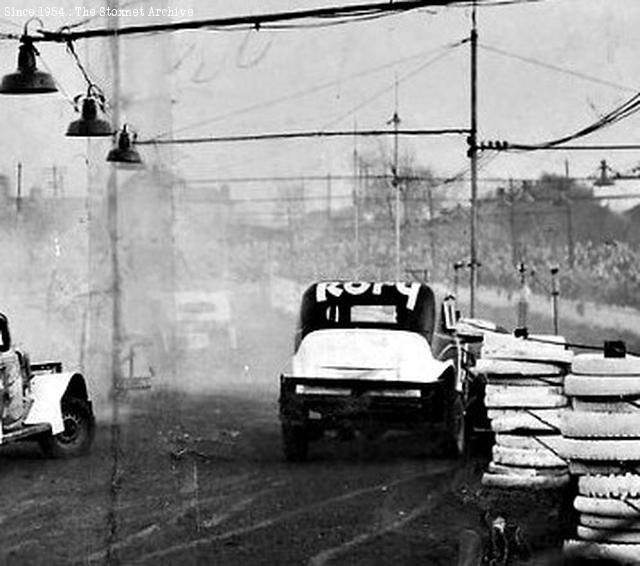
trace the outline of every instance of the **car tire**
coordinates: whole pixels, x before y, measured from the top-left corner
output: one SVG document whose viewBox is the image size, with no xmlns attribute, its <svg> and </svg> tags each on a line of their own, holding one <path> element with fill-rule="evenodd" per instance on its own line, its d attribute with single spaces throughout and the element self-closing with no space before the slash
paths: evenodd
<svg viewBox="0 0 640 566">
<path fill-rule="evenodd" d="M 503 433 L 524 430 L 534 432 L 542 431 L 543 432 L 552 431 L 556 432 L 560 430 L 561 418 L 564 409 L 544 409 L 534 410 L 512 409 L 494 409 L 488 411 L 488 416 L 491 422 L 491 427 L 493 431 Z"/>
<path fill-rule="evenodd" d="M 282 423 L 282 435 L 284 454 L 287 461 L 292 462 L 301 462 L 306 460 L 308 455 L 308 445 L 309 441 L 306 426 L 302 424 L 298 424 Z"/>
<path fill-rule="evenodd" d="M 64 429 L 61 433 L 55 435 L 49 434 L 40 437 L 39 442 L 41 448 L 46 455 L 56 458 L 68 458 L 87 454 L 90 450 L 95 435 L 95 421 L 90 403 L 85 400 L 77 398 L 62 398 L 62 414 Z"/>
<path fill-rule="evenodd" d="M 577 537 L 584 540 L 607 543 L 640 544 L 640 532 L 624 529 L 620 530 L 606 529 L 599 529 L 577 525 Z"/>
<path fill-rule="evenodd" d="M 445 455 L 457 458 L 465 455 L 467 448 L 467 428 L 465 416 L 465 410 L 463 398 L 461 394 L 454 390 L 448 396 L 445 423 Z"/>
<path fill-rule="evenodd" d="M 550 451 L 545 449 L 535 450 L 521 449 L 501 447 L 497 445 L 493 447 L 493 461 L 497 464 L 501 464 L 509 466 L 520 466 L 530 468 L 538 468 L 557 467 L 567 465 L 564 460 Z"/>
<path fill-rule="evenodd" d="M 579 515 L 579 523 L 583 526 L 598 529 L 611 529 L 629 531 L 640 531 L 640 520 L 629 520 L 629 518 L 600 516 L 602 515 L 586 514 L 584 513 Z"/>
<path fill-rule="evenodd" d="M 568 473 L 561 475 L 550 475 L 528 476 L 513 474 L 503 474 L 483 473 L 481 484 L 487 487 L 517 488 L 532 489 L 554 489 L 566 486 L 569 482 L 570 477 Z"/>
<path fill-rule="evenodd" d="M 495 435 L 495 441 L 496 445 L 508 448 L 522 449 L 527 450 L 548 450 L 557 452 L 562 449 L 563 437 L 558 434 L 545 435 L 525 434 L 521 435 L 500 433 Z"/>
<path fill-rule="evenodd" d="M 570 374 L 565 378 L 565 394 L 569 396 L 584 397 L 606 397 L 633 396 L 640 395 L 640 376 L 618 376 L 614 375 L 600 376 L 593 376 Z"/>
<path fill-rule="evenodd" d="M 563 457 L 574 460 L 622 461 L 640 461 L 640 439 L 585 439 L 565 438 L 562 449 L 562 453 Z"/>
<path fill-rule="evenodd" d="M 592 476 L 583 476 L 578 479 L 579 494 L 594 497 L 640 497 L 640 475 L 632 474 L 626 474 L 624 475 Z"/>
<path fill-rule="evenodd" d="M 567 411 L 564 416 L 561 428 L 563 435 L 570 438 L 640 438 L 640 413 L 623 413 L 576 411 Z"/>
<path fill-rule="evenodd" d="M 572 560 L 581 560 L 612 561 L 616 564 L 638 564 L 640 561 L 640 545 L 634 544 L 610 544 L 576 540 L 569 540 L 564 542 L 563 551 L 565 558 Z M 599 562 L 588 562 L 591 564 L 595 564 Z"/>
<path fill-rule="evenodd" d="M 582 375 L 600 376 L 615 375 L 635 376 L 640 377 L 640 358 L 635 357 L 613 358 L 606 358 L 599 354 L 590 354 L 586 353 L 575 356 L 571 369 L 572 373 Z"/>
<path fill-rule="evenodd" d="M 603 498 L 578 495 L 574 501 L 574 507 L 576 511 L 585 514 L 623 518 L 633 518 L 640 519 L 640 500 L 636 498 L 629 498 L 625 500 L 612 498 Z"/>
</svg>

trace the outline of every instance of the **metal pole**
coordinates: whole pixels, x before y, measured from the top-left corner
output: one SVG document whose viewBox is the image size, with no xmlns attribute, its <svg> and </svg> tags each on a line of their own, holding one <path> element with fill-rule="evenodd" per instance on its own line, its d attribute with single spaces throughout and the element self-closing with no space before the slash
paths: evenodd
<svg viewBox="0 0 640 566">
<path fill-rule="evenodd" d="M 109 176 L 107 187 L 107 224 L 110 245 L 112 310 L 111 371 L 112 381 L 111 385 L 112 403 L 111 444 L 112 466 L 111 473 L 110 506 L 108 518 L 109 527 L 106 560 L 109 565 L 115 562 L 114 545 L 118 537 L 118 524 L 117 509 L 119 501 L 119 491 L 118 478 L 120 474 L 120 440 L 119 401 L 120 387 L 122 383 L 121 352 L 122 330 L 121 284 L 119 273 L 118 236 L 118 180 L 116 167 L 112 166 Z M 113 75 L 112 116 L 113 126 L 117 132 L 120 126 L 119 100 L 120 96 L 120 62 L 119 39 L 117 34 L 110 38 Z M 115 15 L 109 17 L 108 24 L 116 30 L 119 26 L 118 12 L 119 0 L 108 0 L 109 7 Z"/>
<path fill-rule="evenodd" d="M 394 128 L 394 154 L 393 177 L 392 183 L 395 190 L 395 237 L 396 259 L 395 277 L 396 281 L 400 281 L 400 191 L 398 175 L 398 129 L 400 121 L 398 113 L 398 82 L 396 76 L 395 87 L 395 109 L 392 121 Z"/>
<path fill-rule="evenodd" d="M 357 126 L 354 123 L 354 138 L 353 161 L 353 170 L 354 182 L 353 187 L 354 221 L 355 256 L 355 271 L 356 279 L 359 275 L 360 267 L 360 244 L 359 209 L 359 186 L 358 165 L 357 136 L 355 135 Z"/>
<path fill-rule="evenodd" d="M 477 195 L 477 38 L 477 23 L 476 14 L 477 10 L 476 1 L 474 0 L 472 12 L 472 27 L 470 40 L 471 48 L 471 116 L 468 155 L 470 159 L 471 175 L 471 197 L 470 230 L 470 317 L 474 316 L 475 312 L 477 277 Z"/>
<path fill-rule="evenodd" d="M 21 162 L 18 162 L 17 167 L 17 189 L 16 204 L 16 208 L 17 214 L 21 212 L 22 188 L 22 171 L 23 167 Z"/>
<path fill-rule="evenodd" d="M 552 290 L 552 311 L 554 332 L 555 336 L 559 334 L 558 307 L 558 302 L 559 292 L 557 282 L 558 267 L 552 267 L 550 270 L 551 274 Z"/>
</svg>

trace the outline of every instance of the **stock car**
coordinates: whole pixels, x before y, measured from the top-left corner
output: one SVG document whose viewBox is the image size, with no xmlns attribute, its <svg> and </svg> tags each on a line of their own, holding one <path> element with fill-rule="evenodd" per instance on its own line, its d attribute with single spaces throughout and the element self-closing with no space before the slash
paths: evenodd
<svg viewBox="0 0 640 566">
<path fill-rule="evenodd" d="M 421 429 L 449 455 L 459 456 L 465 451 L 468 429 L 465 421 L 469 374 L 466 368 L 469 343 L 478 340 L 476 336 L 462 340 L 455 330 L 458 317 L 454 296 L 438 293 L 425 283 L 409 282 L 322 281 L 309 286 L 302 297 L 290 371 L 280 376 L 279 412 L 285 458 L 290 461 L 301 461 L 307 458 L 309 442 L 322 437 L 326 431 L 335 430 L 340 437 L 352 438 L 356 432 L 372 437 L 394 429 Z"/>
</svg>

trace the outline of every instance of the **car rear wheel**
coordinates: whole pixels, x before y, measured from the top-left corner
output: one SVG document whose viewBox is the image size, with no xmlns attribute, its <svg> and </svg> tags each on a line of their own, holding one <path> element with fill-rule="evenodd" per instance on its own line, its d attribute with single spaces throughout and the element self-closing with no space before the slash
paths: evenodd
<svg viewBox="0 0 640 566">
<path fill-rule="evenodd" d="M 54 435 L 48 434 L 40 438 L 39 444 L 46 455 L 57 458 L 65 458 L 77 456 L 88 453 L 93 441 L 95 425 L 92 411 L 88 402 L 84 400 L 75 398 L 63 398 L 62 403 L 62 416 L 64 429 L 61 433 Z"/>
<path fill-rule="evenodd" d="M 462 395 L 456 391 L 450 392 L 446 415 L 445 446 L 446 455 L 453 457 L 460 457 L 464 455 L 467 447 L 467 433 L 465 419 L 465 410 Z"/>
<path fill-rule="evenodd" d="M 284 453 L 286 460 L 292 462 L 300 462 L 307 460 L 308 450 L 308 436 L 306 426 L 298 424 L 282 423 L 282 434 Z"/>
</svg>

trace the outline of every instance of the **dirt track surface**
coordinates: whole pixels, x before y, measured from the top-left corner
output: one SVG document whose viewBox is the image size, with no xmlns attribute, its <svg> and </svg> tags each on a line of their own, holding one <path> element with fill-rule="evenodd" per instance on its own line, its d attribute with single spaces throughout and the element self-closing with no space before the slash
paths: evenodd
<svg viewBox="0 0 640 566">
<path fill-rule="evenodd" d="M 120 428 L 100 424 L 90 456 L 66 461 L 45 459 L 34 444 L 7 446 L 0 453 L 0 565 L 112 564 L 224 565 L 456 565 L 460 532 L 471 527 L 485 539 L 489 531 L 482 516 L 503 514 L 511 525 L 519 526 L 535 554 L 542 556 L 526 564 L 551 564 L 550 556 L 539 552 L 561 547 L 566 522 L 559 507 L 564 494 L 504 493 L 481 488 L 480 479 L 485 461 L 478 457 L 464 461 L 439 459 L 425 436 L 390 436 L 371 442 L 328 439 L 312 444 L 308 463 L 291 465 L 283 460 L 277 406 L 277 376 L 291 348 L 292 322 L 267 311 L 258 319 L 253 315 L 240 329 L 240 346 L 237 352 L 216 352 L 210 361 L 198 355 L 194 367 L 215 368 L 194 381 L 195 369 L 181 372 L 187 392 L 156 388 L 150 392 L 133 392 L 124 403 Z"/>
<path fill-rule="evenodd" d="M 432 457 L 419 438 L 391 437 L 371 443 L 323 441 L 313 445 L 308 463 L 292 465 L 282 460 L 275 400 L 266 395 L 254 399 L 233 394 L 192 397 L 172 393 L 134 400 L 132 414 L 121 427 L 118 472 L 114 483 L 111 428 L 100 427 L 92 455 L 67 462 L 41 458 L 35 445 L 9 447 L 1 453 L 0 504 L 0 564 L 182 564 L 251 565 L 256 564 L 445 565 L 456 564 L 459 533 L 465 528 L 479 529 L 483 510 L 489 500 L 478 492 L 481 463 L 475 460 L 464 463 Z M 557 522 L 556 510 L 543 506 L 532 509 L 531 500 L 518 502 L 544 538 Z M 167 406 L 178 400 L 181 410 L 171 413 Z M 507 505 L 514 512 L 518 504 Z"/>
</svg>

